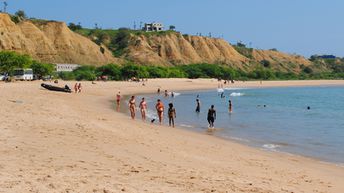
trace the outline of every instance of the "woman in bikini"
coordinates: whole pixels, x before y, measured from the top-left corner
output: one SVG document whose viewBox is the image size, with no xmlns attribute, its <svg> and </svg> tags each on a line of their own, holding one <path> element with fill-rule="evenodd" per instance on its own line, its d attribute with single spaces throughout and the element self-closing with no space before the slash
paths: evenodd
<svg viewBox="0 0 344 193">
<path fill-rule="evenodd" d="M 157 102 L 156 106 L 157 114 L 159 118 L 159 122 L 161 126 L 163 119 L 164 106 L 160 99 L 158 99 Z"/>
<path fill-rule="evenodd" d="M 174 126 L 174 121 L 176 117 L 176 111 L 174 107 L 173 108 L 173 103 L 169 103 L 168 114 L 169 122 L 169 126 L 175 127 Z"/>
<path fill-rule="evenodd" d="M 129 109 L 131 114 L 131 118 L 134 119 L 135 119 L 136 104 L 135 100 L 135 96 L 132 96 L 130 100 L 129 101 Z"/>
<path fill-rule="evenodd" d="M 147 104 L 144 97 L 143 99 L 142 97 L 141 103 L 140 101 L 139 107 L 141 112 L 142 120 L 145 121 L 146 121 L 146 116 Z"/>
</svg>

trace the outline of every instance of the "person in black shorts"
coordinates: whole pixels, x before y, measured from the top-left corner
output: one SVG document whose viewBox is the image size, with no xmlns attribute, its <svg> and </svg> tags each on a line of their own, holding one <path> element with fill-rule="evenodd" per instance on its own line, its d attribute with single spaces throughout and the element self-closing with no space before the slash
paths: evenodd
<svg viewBox="0 0 344 193">
<path fill-rule="evenodd" d="M 196 110 L 194 110 L 198 113 L 200 113 L 200 109 L 201 103 L 200 105 L 200 101 L 197 97 L 196 102 Z"/>
<path fill-rule="evenodd" d="M 214 128 L 214 122 L 216 118 L 216 111 L 213 104 L 212 106 L 211 104 L 211 108 L 208 110 L 208 114 L 207 119 L 209 124 L 209 128 Z"/>
</svg>

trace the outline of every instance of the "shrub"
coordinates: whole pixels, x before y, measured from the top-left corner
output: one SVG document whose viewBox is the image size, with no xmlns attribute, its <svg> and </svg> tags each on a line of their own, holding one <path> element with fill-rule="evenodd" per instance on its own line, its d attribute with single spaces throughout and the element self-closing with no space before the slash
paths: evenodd
<svg viewBox="0 0 344 193">
<path fill-rule="evenodd" d="M 80 81 L 81 80 L 86 80 L 91 81 L 96 80 L 95 67 L 93 66 L 82 66 L 73 71 L 74 75 L 76 80 Z"/>
<path fill-rule="evenodd" d="M 263 67 L 267 68 L 271 67 L 271 65 L 270 61 L 266 60 L 263 60 L 259 62 L 263 65 Z"/>
<path fill-rule="evenodd" d="M 121 80 L 122 78 L 121 74 L 121 70 L 119 66 L 114 64 L 108 64 L 97 68 L 96 71 L 97 76 L 108 76 L 108 79 L 111 80 Z"/>
<path fill-rule="evenodd" d="M 146 68 L 142 66 L 137 65 L 129 63 L 125 65 L 124 65 L 121 70 L 122 77 L 127 80 L 128 79 L 130 79 L 134 77 L 139 78 L 148 78 L 149 76 L 149 74 Z"/>
<path fill-rule="evenodd" d="M 309 74 L 313 73 L 313 72 L 312 68 L 311 68 L 307 66 L 307 68 L 306 66 L 303 70 L 304 73 Z"/>
<path fill-rule="evenodd" d="M 53 74 L 54 70 L 54 65 L 52 64 L 48 64 L 44 63 L 34 62 L 31 66 L 32 69 L 34 73 L 35 74 L 40 78 L 44 76 L 51 75 Z"/>
<path fill-rule="evenodd" d="M 63 80 L 75 80 L 75 77 L 73 72 L 59 72 L 58 75 L 58 77 L 62 79 Z"/>
</svg>

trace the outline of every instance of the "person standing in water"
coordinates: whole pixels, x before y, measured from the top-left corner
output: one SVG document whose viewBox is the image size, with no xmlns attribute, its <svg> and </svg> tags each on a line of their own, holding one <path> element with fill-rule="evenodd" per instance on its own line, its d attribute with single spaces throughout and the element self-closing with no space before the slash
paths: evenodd
<svg viewBox="0 0 344 193">
<path fill-rule="evenodd" d="M 119 91 L 116 96 L 116 100 L 117 106 L 120 106 L 121 95 L 120 91 Z"/>
<path fill-rule="evenodd" d="M 142 120 L 145 121 L 146 121 L 146 116 L 147 104 L 144 97 L 143 99 L 142 97 L 141 103 L 140 101 L 139 107 L 141 112 Z"/>
<path fill-rule="evenodd" d="M 134 119 L 135 119 L 136 105 L 135 96 L 132 96 L 130 100 L 129 101 L 129 109 L 131 114 L 131 118 Z"/>
<path fill-rule="evenodd" d="M 211 104 L 211 107 L 208 111 L 207 119 L 209 124 L 209 128 L 214 128 L 214 122 L 216 119 L 216 111 L 213 104 L 212 106 Z"/>
<path fill-rule="evenodd" d="M 169 103 L 168 115 L 169 121 L 169 126 L 175 127 L 174 126 L 174 120 L 176 117 L 176 111 L 174 107 L 173 108 L 173 103 Z"/>
<path fill-rule="evenodd" d="M 229 100 L 229 111 L 231 114 L 232 110 L 232 102 L 233 101 Z"/>
<path fill-rule="evenodd" d="M 166 89 L 164 92 L 164 96 L 167 97 L 169 96 L 168 91 Z"/>
<path fill-rule="evenodd" d="M 197 97 L 196 102 L 196 110 L 194 110 L 198 113 L 200 113 L 200 109 L 201 105 L 200 101 Z"/>
<path fill-rule="evenodd" d="M 160 99 L 158 99 L 157 102 L 156 107 L 155 105 L 157 112 L 157 113 L 159 120 L 160 125 L 162 124 L 163 118 L 164 106 Z"/>
</svg>

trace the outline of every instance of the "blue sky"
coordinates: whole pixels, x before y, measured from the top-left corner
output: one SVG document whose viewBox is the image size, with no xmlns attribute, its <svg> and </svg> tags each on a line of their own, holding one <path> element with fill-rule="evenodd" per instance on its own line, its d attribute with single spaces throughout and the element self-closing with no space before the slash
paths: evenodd
<svg viewBox="0 0 344 193">
<path fill-rule="evenodd" d="M 255 48 L 264 49 L 276 48 L 287 53 L 297 53 L 308 57 L 313 54 L 333 54 L 339 56 L 344 56 L 344 25 L 343 21 L 344 15 L 344 0 L 338 0 L 223 0 L 108 0 L 100 0 L 96 1 L 86 0 L 8 0 L 8 12 L 13 13 L 19 9 L 24 10 L 29 17 L 43 18 L 68 22 L 80 23 L 86 27 L 94 27 L 95 22 L 103 28 L 133 27 L 135 20 L 138 27 L 140 22 L 160 21 L 167 26 L 175 25 L 178 31 L 188 34 L 201 33 L 206 36 L 210 31 L 214 37 L 222 37 L 232 43 L 241 41 Z"/>
</svg>

